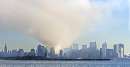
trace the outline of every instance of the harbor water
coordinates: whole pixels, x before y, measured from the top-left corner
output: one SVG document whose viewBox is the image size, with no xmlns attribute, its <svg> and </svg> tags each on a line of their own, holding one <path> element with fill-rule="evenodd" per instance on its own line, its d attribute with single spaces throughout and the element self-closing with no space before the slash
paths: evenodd
<svg viewBox="0 0 130 67">
<path fill-rule="evenodd" d="M 0 67 L 130 67 L 130 60 L 120 61 L 117 60 L 113 61 L 114 60 L 110 61 L 44 61 L 30 60 L 25 60 L 27 61 L 23 60 L 22 61 L 20 60 L 0 60 Z"/>
</svg>

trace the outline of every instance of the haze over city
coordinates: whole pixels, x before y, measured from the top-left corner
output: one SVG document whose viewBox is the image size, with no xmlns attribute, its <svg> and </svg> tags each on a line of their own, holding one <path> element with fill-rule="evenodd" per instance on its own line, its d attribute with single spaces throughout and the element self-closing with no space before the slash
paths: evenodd
<svg viewBox="0 0 130 67">
<path fill-rule="evenodd" d="M 22 48 L 26 50 L 30 50 L 28 49 L 33 48 L 39 43 L 46 43 L 47 45 L 48 46 L 53 47 L 57 50 L 71 46 L 74 42 L 85 42 L 96 41 L 98 45 L 99 48 L 105 40 L 108 44 L 108 47 L 113 47 L 113 44 L 119 43 L 123 43 L 125 46 L 125 54 L 126 54 L 130 53 L 130 48 L 129 50 L 130 44 L 130 39 L 129 18 L 129 4 L 128 0 L 43 0 L 31 1 L 33 0 L 24 1 L 26 0 L 20 1 L 16 0 L 10 1 L 11 0 L 7 0 L 3 1 L 0 1 L 0 48 L 2 49 L 4 46 L 4 41 L 7 41 L 8 48 L 11 49 L 18 48 Z"/>
</svg>

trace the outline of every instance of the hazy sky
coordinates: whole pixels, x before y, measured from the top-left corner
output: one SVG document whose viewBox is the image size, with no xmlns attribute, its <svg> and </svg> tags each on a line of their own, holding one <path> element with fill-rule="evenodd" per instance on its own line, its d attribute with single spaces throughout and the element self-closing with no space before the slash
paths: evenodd
<svg viewBox="0 0 130 67">
<path fill-rule="evenodd" d="M 70 44 L 74 40 L 78 41 L 83 42 L 97 41 L 99 46 L 105 41 L 107 41 L 109 47 L 113 47 L 113 44 L 118 43 L 124 43 L 125 45 L 125 53 L 130 53 L 130 48 L 129 50 L 130 45 L 130 41 L 129 16 L 129 9 L 128 0 L 36 0 L 27 0 L 29 1 L 24 0 L 20 0 L 18 1 L 14 0 L 10 1 L 8 0 L 6 1 L 0 1 L 0 48 L 2 49 L 4 46 L 4 42 L 6 39 L 9 50 L 10 49 L 21 48 L 28 50 L 31 48 L 35 48 L 38 43 L 38 39 L 40 41 L 46 40 L 50 42 L 50 44 L 55 44 L 57 45 L 54 45 L 60 48 L 62 47 L 56 44 L 63 44 L 62 46 L 66 47 L 66 44 Z M 43 30 L 47 30 L 48 31 L 43 31 Z M 20 32 L 18 31 L 21 30 Z"/>
<path fill-rule="evenodd" d="M 80 38 L 80 39 L 85 40 L 96 41 L 101 42 L 97 44 L 100 44 L 100 46 L 103 41 L 104 43 L 105 39 L 108 43 L 108 46 L 111 47 L 113 47 L 113 44 L 120 43 L 124 43 L 125 45 L 125 51 L 126 53 L 130 52 L 130 48 L 129 50 L 130 44 L 130 37 L 129 22 L 129 13 L 128 0 L 91 0 L 93 1 L 97 1 L 93 3 L 98 4 L 98 6 L 106 5 L 106 3 L 109 8 L 110 6 L 110 8 L 106 14 L 103 15 L 105 15 L 103 19 L 102 17 L 102 21 L 99 22 L 103 22 L 95 27 L 97 28 L 92 28 L 94 29 L 90 30 L 90 32 L 83 32 Z"/>
</svg>

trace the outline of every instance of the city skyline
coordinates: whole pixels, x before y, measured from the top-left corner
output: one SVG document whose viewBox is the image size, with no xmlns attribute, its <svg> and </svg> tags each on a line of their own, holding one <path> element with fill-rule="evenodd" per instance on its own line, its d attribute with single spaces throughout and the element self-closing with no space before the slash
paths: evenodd
<svg viewBox="0 0 130 67">
<path fill-rule="evenodd" d="M 130 67 L 130 0 L 0 0 L 0 67 Z"/>
<path fill-rule="evenodd" d="M 64 48 L 64 40 L 65 42 L 67 41 L 68 42 L 70 37 L 70 41 L 73 41 L 70 35 L 73 35 L 75 33 L 77 33 L 75 36 L 79 38 L 74 39 L 77 41 L 86 42 L 93 41 L 97 41 L 98 47 L 102 46 L 101 45 L 101 42 L 106 41 L 108 42 L 108 46 L 109 48 L 113 47 L 113 44 L 118 43 L 122 43 L 126 45 L 124 46 L 129 46 L 125 48 L 125 53 L 129 55 L 130 49 L 129 50 L 130 44 L 130 35 L 129 10 L 129 4 L 128 0 L 91 0 L 91 2 L 90 2 L 87 0 L 82 0 L 79 2 L 78 0 L 74 1 L 67 1 L 65 2 L 67 10 L 70 10 L 71 7 L 69 6 L 72 6 L 72 8 L 77 8 L 76 10 L 78 10 L 78 7 L 76 6 L 81 6 L 83 9 L 92 7 L 92 10 L 87 9 L 75 14 L 73 11 L 67 11 L 72 13 L 68 13 L 67 16 L 67 17 L 71 15 L 74 16 L 78 14 L 78 16 L 85 16 L 86 19 L 89 17 L 96 17 L 95 21 L 93 21 L 87 22 L 87 19 L 86 22 L 88 24 L 84 24 L 83 29 L 78 32 L 75 32 L 75 28 L 77 30 L 80 24 L 76 24 L 78 22 L 62 22 L 62 21 L 57 23 L 56 22 L 57 19 L 55 19 L 54 20 L 55 22 L 50 21 L 50 22 L 51 23 L 47 22 L 46 23 L 50 25 L 47 25 L 47 29 L 52 31 L 49 32 L 55 32 L 55 30 L 58 31 L 59 32 L 54 33 L 55 34 L 54 39 L 52 34 L 52 40 L 50 40 L 51 42 L 56 40 L 55 39 L 61 40 L 60 39 L 63 41 L 55 41 L 59 43 L 57 44 L 61 43 Z M 30 6 L 25 7 L 22 5 L 24 4 L 20 2 L 20 5 L 19 4 L 19 2 L 15 1 L 17 2 L 11 1 L 8 6 L 8 3 L 4 1 L 2 1 L 1 4 L 1 6 L 6 6 L 3 8 L 9 8 L 12 10 L 4 9 L 6 10 L 1 9 L 0 13 L 3 15 L 0 15 L 1 19 L 0 20 L 0 46 L 5 46 L 3 45 L 2 45 L 4 40 L 7 40 L 9 44 L 9 49 L 11 49 L 21 47 L 25 49 L 26 50 L 33 48 L 37 43 L 41 42 L 42 38 L 51 36 L 47 34 L 45 35 L 44 36 L 41 31 L 46 30 L 46 26 L 42 26 L 45 24 L 41 21 L 39 22 L 35 22 L 34 20 L 34 25 L 30 30 L 30 20 L 26 21 L 25 19 L 30 19 L 28 14 L 24 16 L 24 12 L 22 16 L 24 19 L 22 19 L 20 18 L 16 18 L 20 16 L 22 12 L 21 12 L 17 10 L 13 9 L 9 6 L 21 6 L 26 9 L 22 11 L 25 11 L 25 14 L 27 13 L 31 13 L 31 22 L 33 18 L 34 19 L 39 20 L 44 19 L 40 17 L 48 17 L 45 12 L 45 16 L 41 16 L 37 19 L 37 15 L 41 15 L 42 14 L 42 10 L 41 6 L 47 7 L 43 5 L 42 6 L 40 1 L 37 1 L 38 4 L 37 4 L 33 1 L 31 1 L 31 6 L 36 6 L 38 9 L 31 7 L 32 9 L 26 11 L 29 7 Z M 59 14 L 57 18 L 61 18 L 61 16 L 63 20 L 64 21 L 64 17 L 63 15 L 67 13 L 62 13 L 62 8 L 58 8 L 58 6 L 56 5 L 60 2 L 54 4 L 55 5 L 51 6 L 52 4 L 53 3 L 48 3 L 51 1 L 45 1 L 49 6 L 50 9 L 54 8 L 53 7 L 57 7 L 57 8 L 56 12 L 54 9 L 54 13 L 51 9 L 49 15 L 49 20 L 52 20 L 53 18 L 53 12 L 56 17 L 58 12 L 61 15 L 60 17 Z M 41 37 L 41 34 L 42 34 L 42 37 L 37 38 L 37 37 L 26 34 L 23 31 L 24 28 L 24 31 L 29 30 L 29 34 L 31 32 L 35 32 L 39 34 Z M 54 25 L 55 25 L 57 25 L 53 27 L 60 27 L 58 30 L 51 28 L 49 27 Z M 18 12 L 18 15 L 14 16 L 12 12 L 11 14 L 10 11 Z M 30 2 L 26 4 L 26 5 L 30 5 Z M 61 30 L 59 31 L 59 29 L 64 29 L 61 32 Z M 17 3 L 14 5 L 12 5 L 12 3 Z M 64 28 L 64 24 L 66 25 L 68 25 Z M 36 31 L 32 31 L 34 28 Z M 40 25 L 41 26 L 34 26 L 36 25 Z M 94 14 L 97 13 L 98 13 L 99 10 L 99 14 Z M 40 32 L 36 30 L 39 30 L 40 28 Z M 60 35 L 57 33 L 60 33 L 62 33 Z M 71 33 L 71 34 L 69 34 L 68 31 Z M 78 36 L 77 35 L 80 33 L 80 35 Z M 48 13 L 49 11 L 45 11 Z M 72 19 L 74 18 L 68 17 Z M 76 17 L 76 19 L 78 18 L 80 17 Z M 16 20 L 16 19 L 20 19 L 20 20 Z M 37 27 L 41 27 L 39 28 L 37 29 Z M 63 33 L 63 32 L 67 32 L 67 33 Z M 44 43 L 44 39 L 42 42 Z M 36 12 L 36 15 L 32 15 L 35 14 Z M 58 20 L 62 20 L 60 19 L 58 19 Z M 41 28 L 43 27 L 45 27 L 45 28 Z M 60 5 L 63 6 L 65 5 Z M 16 8 L 18 7 L 13 7 Z M 30 12 L 33 11 L 35 12 Z M 88 15 L 91 14 L 93 15 Z M 11 18 L 14 17 L 13 19 Z M 68 21 L 71 19 L 67 20 Z M 24 23 L 26 24 L 21 24 Z M 18 29 L 19 31 L 16 30 Z M 21 32 L 22 29 L 22 34 Z M 74 24 L 74 28 L 73 26 Z"/>
<path fill-rule="evenodd" d="M 101 45 L 100 48 L 98 45 L 96 41 L 89 41 L 91 42 L 79 43 L 74 43 L 69 47 L 61 49 L 62 50 L 69 48 L 70 49 L 74 49 L 78 50 L 82 49 L 93 48 L 100 50 L 101 48 L 108 49 L 112 49 L 116 48 L 113 46 L 117 45 L 123 45 L 123 48 L 125 48 L 125 46 L 126 45 L 122 43 L 118 43 L 112 44 L 114 45 L 110 48 L 109 46 L 108 48 L 108 42 L 104 41 Z M 12 50 L 16 50 L 23 49 L 24 50 L 24 48 L 19 47 L 11 49 L 9 49 L 8 45 L 10 44 L 6 44 L 9 42 L 5 41 L 4 42 L 2 49 L 0 49 L 2 51 L 8 52 L 8 51 Z M 28 51 L 26 52 L 30 51 L 32 49 L 38 49 L 36 48 L 38 47 L 42 47 L 43 45 L 43 47 L 47 48 L 51 48 L 45 45 L 48 45 L 44 43 L 38 43 L 36 44 L 35 45 L 33 48 L 31 48 L 24 51 Z M 126 53 L 123 54 L 128 55 Z M 124 50 L 123 52 L 125 52 L 125 49 Z M 40 44 L 41 46 L 39 46 Z M 54 48 L 54 47 L 53 46 L 53 48 Z M 105 50 L 104 49 L 104 51 L 105 51 Z M 59 50 L 59 52 L 60 52 L 60 51 Z M 58 52 L 58 54 L 59 54 L 59 53 Z M 129 52 L 129 54 L 130 54 L 130 53 Z M 36 47 L 36 46 L 37 46 L 37 47 Z"/>
<path fill-rule="evenodd" d="M 17 48 L 15 49 L 9 50 L 6 42 L 5 41 L 5 45 L 4 47 L 0 52 L 0 58 L 3 59 L 1 58 L 6 59 L 27 59 L 25 60 L 30 59 L 109 59 L 124 58 L 129 59 L 130 57 L 130 55 L 126 55 L 124 52 L 124 44 L 120 43 L 119 44 L 115 44 L 114 43 L 113 48 L 107 48 L 107 44 L 106 42 L 102 43 L 102 47 L 98 48 L 97 45 L 97 43 L 95 42 L 89 42 L 89 46 L 86 44 L 82 44 L 82 46 L 83 47 L 79 48 L 80 45 L 75 43 L 70 47 L 69 48 L 65 48 L 60 50 L 59 53 L 55 53 L 57 52 L 53 49 L 55 48 L 50 48 L 45 46 L 45 44 L 39 44 L 35 47 L 37 48 L 32 48 L 28 51 L 25 51 L 25 50 L 21 48 Z"/>
</svg>

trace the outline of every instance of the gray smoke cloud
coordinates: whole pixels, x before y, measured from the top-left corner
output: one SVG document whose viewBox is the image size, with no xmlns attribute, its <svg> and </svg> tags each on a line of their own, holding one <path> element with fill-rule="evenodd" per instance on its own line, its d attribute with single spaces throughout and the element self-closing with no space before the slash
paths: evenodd
<svg viewBox="0 0 130 67">
<path fill-rule="evenodd" d="M 95 19 L 100 18 L 100 14 L 102 13 L 102 8 L 101 10 L 96 8 L 91 5 L 90 4 L 89 0 L 0 0 L 0 30 L 9 31 L 15 31 L 23 33 L 27 35 L 32 36 L 36 38 L 40 41 L 47 44 L 47 46 L 52 47 L 54 47 L 56 51 L 57 50 L 67 47 L 69 47 L 73 42 L 80 34 L 82 27 L 84 27 L 84 25 L 89 29 L 90 26 L 94 24 L 93 21 Z"/>
</svg>

